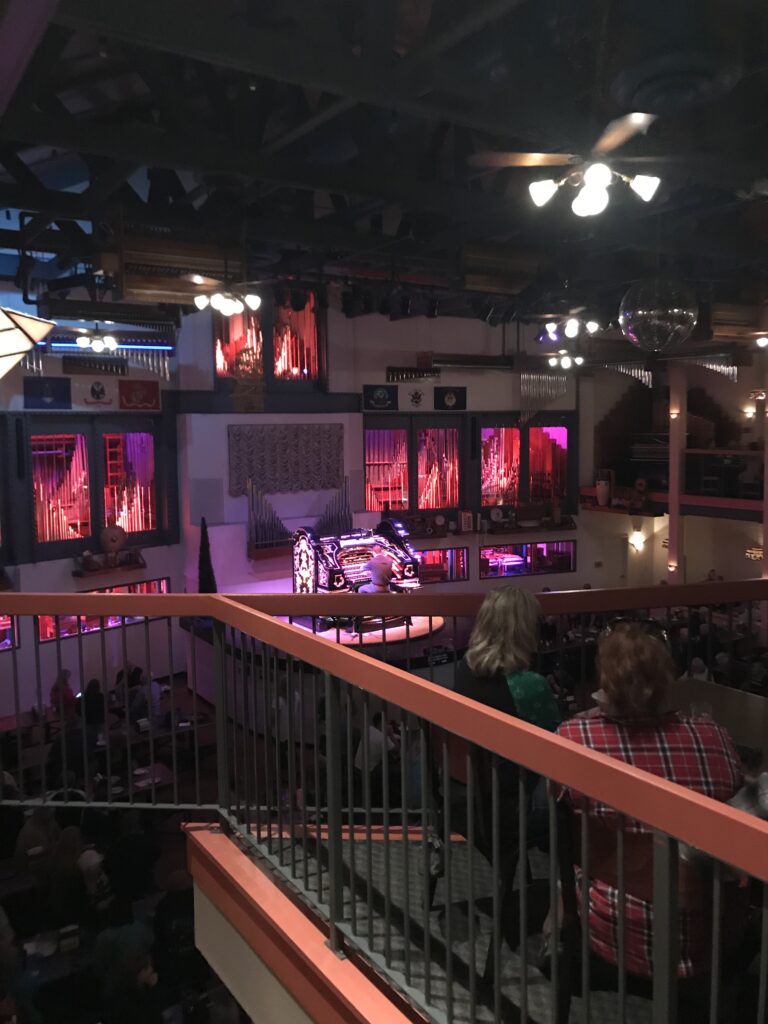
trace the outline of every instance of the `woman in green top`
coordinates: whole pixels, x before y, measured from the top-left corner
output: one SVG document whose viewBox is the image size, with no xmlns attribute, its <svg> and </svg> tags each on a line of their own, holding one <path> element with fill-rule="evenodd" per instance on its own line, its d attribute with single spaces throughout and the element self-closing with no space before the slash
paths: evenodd
<svg viewBox="0 0 768 1024">
<path fill-rule="evenodd" d="M 513 586 L 502 586 L 488 593 L 478 613 L 465 657 L 458 667 L 455 692 L 512 715 L 553 733 L 563 719 L 548 680 L 528 667 L 537 648 L 541 608 L 536 598 L 527 591 Z"/>
</svg>

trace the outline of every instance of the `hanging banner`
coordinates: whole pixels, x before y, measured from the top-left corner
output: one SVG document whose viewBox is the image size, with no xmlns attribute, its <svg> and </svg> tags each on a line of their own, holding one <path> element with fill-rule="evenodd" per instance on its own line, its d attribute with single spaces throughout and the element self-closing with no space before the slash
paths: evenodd
<svg viewBox="0 0 768 1024">
<path fill-rule="evenodd" d="M 24 390 L 24 408 L 38 410 L 66 410 L 71 409 L 71 382 L 69 378 L 38 377 L 25 377 L 23 386 Z"/>
<path fill-rule="evenodd" d="M 399 408 L 398 397 L 398 389 L 397 385 L 363 385 L 363 409 L 367 411 L 395 411 Z"/>
<path fill-rule="evenodd" d="M 128 379 L 119 381 L 119 408 L 124 411 L 161 411 L 159 382 L 153 381 Z"/>
<path fill-rule="evenodd" d="M 467 388 L 464 386 L 455 387 L 441 386 L 434 387 L 434 410 L 454 411 L 467 409 Z"/>
<path fill-rule="evenodd" d="M 92 379 L 75 377 L 71 384 L 73 408 L 85 407 L 89 409 L 95 409 L 99 408 L 112 409 L 118 408 L 118 394 L 116 380 L 108 378 L 102 379 L 98 378 Z"/>
</svg>

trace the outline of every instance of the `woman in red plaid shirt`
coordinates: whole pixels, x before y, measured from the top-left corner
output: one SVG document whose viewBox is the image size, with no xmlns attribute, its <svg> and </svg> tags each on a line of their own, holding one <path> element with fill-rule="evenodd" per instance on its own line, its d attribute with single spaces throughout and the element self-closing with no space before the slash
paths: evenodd
<svg viewBox="0 0 768 1024">
<path fill-rule="evenodd" d="M 728 801 L 743 782 L 740 763 L 728 732 L 712 721 L 689 719 L 675 712 L 666 711 L 668 690 L 676 674 L 663 629 L 651 620 L 641 622 L 618 620 L 603 633 L 598 644 L 598 707 L 561 724 L 558 731 L 562 736 L 720 801 Z M 591 949 L 605 962 L 618 965 L 618 890 L 606 881 L 591 876 L 589 894 L 589 924 Z M 631 974 L 649 978 L 652 974 L 652 902 L 633 893 L 627 876 L 625 966 Z M 711 946 L 711 915 L 681 901 L 679 978 L 689 977 L 707 970 Z M 602 860 L 605 875 L 615 876 L 615 840 L 605 839 L 619 827 L 616 813 L 605 805 L 589 799 L 590 830 L 597 835 L 597 851 L 590 859 L 590 875 L 599 874 Z M 638 869 L 636 891 L 649 895 L 642 876 L 651 877 L 652 860 Z M 634 836 L 651 831 L 639 821 L 625 818 L 623 831 Z M 641 849 L 644 844 L 627 838 L 626 849 Z M 605 854 L 599 854 L 600 834 Z"/>
</svg>

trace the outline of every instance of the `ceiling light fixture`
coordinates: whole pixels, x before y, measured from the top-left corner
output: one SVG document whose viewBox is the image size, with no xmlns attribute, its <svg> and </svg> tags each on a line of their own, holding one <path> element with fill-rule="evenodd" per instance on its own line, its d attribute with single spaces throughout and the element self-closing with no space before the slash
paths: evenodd
<svg viewBox="0 0 768 1024">
<path fill-rule="evenodd" d="M 755 341 L 756 345 L 760 348 L 765 348 L 768 344 L 768 337 L 764 336 L 760 336 Z"/>
<path fill-rule="evenodd" d="M 537 207 L 543 207 L 555 195 L 562 183 L 551 179 L 542 180 L 531 182 L 528 187 L 531 198 L 534 203 Z"/>
<path fill-rule="evenodd" d="M 590 334 L 594 334 L 600 330 L 600 325 L 598 321 L 592 320 L 588 320 L 585 324 L 586 331 Z"/>
<path fill-rule="evenodd" d="M 659 177 L 647 175 L 636 175 L 629 180 L 629 187 L 645 202 L 650 202 L 656 193 L 661 183 L 661 179 Z"/>
<path fill-rule="evenodd" d="M 568 185 L 579 190 L 571 204 L 572 212 L 579 217 L 597 216 L 605 210 L 609 202 L 608 189 L 619 180 L 623 182 L 644 202 L 650 202 L 656 194 L 661 184 L 661 179 L 656 176 L 644 174 L 629 176 L 616 171 L 603 161 L 589 164 L 583 164 L 571 170 L 561 180 L 545 179 L 531 182 L 528 187 L 532 201 L 538 208 L 546 205 L 563 185 Z M 648 115 L 638 115 L 644 122 Z"/>
<path fill-rule="evenodd" d="M 83 330 L 75 339 L 75 346 L 83 350 L 89 349 L 96 354 L 100 354 L 106 351 L 112 353 L 116 352 L 120 346 L 117 338 L 111 334 L 106 334 L 99 330 L 98 325 L 95 331 Z"/>
<path fill-rule="evenodd" d="M 564 333 L 566 337 L 572 339 L 577 337 L 581 326 L 580 322 L 577 318 L 571 317 L 566 320 L 564 328 Z"/>
<path fill-rule="evenodd" d="M 227 318 L 244 312 L 246 306 L 252 311 L 257 311 L 261 305 L 261 299 L 259 295 L 244 288 L 237 288 L 236 290 L 224 292 L 216 292 L 211 295 L 199 294 L 194 297 L 194 304 L 198 310 L 203 311 L 209 306 Z"/>
</svg>

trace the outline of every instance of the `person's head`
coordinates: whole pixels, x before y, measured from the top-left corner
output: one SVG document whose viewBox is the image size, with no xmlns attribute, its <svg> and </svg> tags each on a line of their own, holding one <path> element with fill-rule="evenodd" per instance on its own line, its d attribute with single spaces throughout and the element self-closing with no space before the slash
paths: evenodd
<svg viewBox="0 0 768 1024">
<path fill-rule="evenodd" d="M 383 548 L 381 544 L 375 543 L 372 548 L 374 555 L 381 555 L 383 552 Z"/>
<path fill-rule="evenodd" d="M 85 693 L 91 696 L 99 694 L 101 691 L 101 686 L 100 682 L 97 678 L 93 678 L 87 683 Z"/>
<path fill-rule="evenodd" d="M 71 676 L 70 670 L 66 669 L 62 669 L 58 673 L 53 687 L 60 688 L 63 690 L 69 688 L 69 680 Z"/>
<path fill-rule="evenodd" d="M 690 669 L 690 674 L 694 676 L 707 676 L 707 669 L 703 660 L 699 657 L 695 657 L 691 660 Z"/>
<path fill-rule="evenodd" d="M 379 730 L 383 729 L 384 722 L 384 718 L 383 713 L 379 711 L 374 714 L 371 719 L 373 727 Z"/>
<path fill-rule="evenodd" d="M 505 674 L 527 668 L 531 657 L 538 644 L 538 625 L 541 613 L 541 608 L 536 598 L 527 591 L 511 586 L 504 586 L 493 590 L 487 594 L 479 611 L 470 638 L 466 661 L 471 670 L 481 676 L 490 676 L 500 671 Z"/>
<path fill-rule="evenodd" d="M 55 859 L 60 869 L 74 868 L 82 852 L 82 836 L 79 828 L 75 826 L 68 826 L 62 830 L 55 851 Z"/>
<path fill-rule="evenodd" d="M 619 718 L 641 718 L 656 717 L 664 710 L 668 689 L 675 676 L 674 664 L 661 628 L 646 622 L 625 621 L 614 624 L 601 635 L 598 644 L 598 676 L 604 709 Z"/>
</svg>

